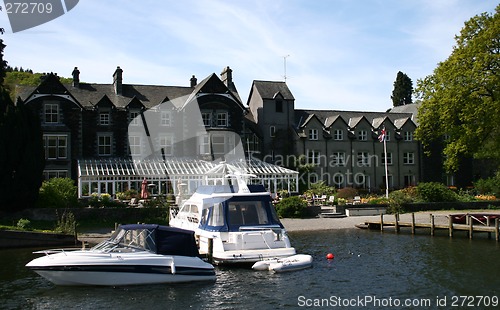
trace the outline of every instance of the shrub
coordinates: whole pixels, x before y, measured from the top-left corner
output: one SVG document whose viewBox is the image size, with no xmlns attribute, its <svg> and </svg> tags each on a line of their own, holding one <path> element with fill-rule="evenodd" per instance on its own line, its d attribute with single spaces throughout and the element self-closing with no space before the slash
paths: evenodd
<svg viewBox="0 0 500 310">
<path fill-rule="evenodd" d="M 64 211 L 62 215 L 57 214 L 57 218 L 58 218 L 56 227 L 54 230 L 61 233 L 68 234 L 74 234 L 75 232 L 76 226 L 76 222 L 74 214 L 72 212 L 68 212 Z"/>
<path fill-rule="evenodd" d="M 498 172 L 494 175 L 496 176 L 485 179 L 481 179 L 475 182 L 474 183 L 475 188 L 478 190 L 479 194 L 489 194 L 498 197 L 500 196 L 500 171 Z"/>
<path fill-rule="evenodd" d="M 289 197 L 283 198 L 280 202 L 276 204 L 276 210 L 278 215 L 283 218 L 300 218 L 305 216 L 307 211 L 307 202 L 298 196 Z"/>
<path fill-rule="evenodd" d="M 63 208 L 74 207 L 78 205 L 77 192 L 77 187 L 74 183 L 72 179 L 68 178 L 54 178 L 43 182 L 40 190 L 38 202 L 38 206 L 44 208 Z"/>
<path fill-rule="evenodd" d="M 422 183 L 419 183 L 417 187 L 418 199 L 421 202 L 454 202 L 459 200 L 457 194 L 443 184 L 435 182 L 426 182 Z"/>
<path fill-rule="evenodd" d="M 17 223 L 17 225 L 16 225 L 19 229 L 28 230 L 32 228 L 30 220 L 21 218 Z"/>
<path fill-rule="evenodd" d="M 339 189 L 337 192 L 337 197 L 339 198 L 343 198 L 347 199 L 355 197 L 358 193 L 359 192 L 355 189 L 350 187 L 346 187 L 346 188 Z"/>
</svg>

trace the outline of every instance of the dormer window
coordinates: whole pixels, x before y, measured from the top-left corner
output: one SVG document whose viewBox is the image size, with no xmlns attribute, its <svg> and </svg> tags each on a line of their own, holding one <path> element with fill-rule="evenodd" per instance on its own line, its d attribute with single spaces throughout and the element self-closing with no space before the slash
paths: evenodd
<svg viewBox="0 0 500 310">
<path fill-rule="evenodd" d="M 337 141 L 343 140 L 343 130 L 339 129 L 335 129 L 333 132 L 333 139 Z"/>
<path fill-rule="evenodd" d="M 110 125 L 110 113 L 108 112 L 101 112 L 99 115 L 99 124 L 105 126 Z"/>
<path fill-rule="evenodd" d="M 365 130 L 360 130 L 358 133 L 358 140 L 362 141 L 366 141 L 367 139 L 367 131 Z"/>
<path fill-rule="evenodd" d="M 45 104 L 44 105 L 44 117 L 45 123 L 50 123 L 52 124 L 59 123 L 59 104 L 57 103 L 47 103 Z"/>
<path fill-rule="evenodd" d="M 203 112 L 201 113 L 202 117 L 203 123 L 205 127 L 211 127 L 211 113 L 209 112 Z"/>
<path fill-rule="evenodd" d="M 221 113 L 217 113 L 217 127 L 227 127 L 228 125 L 228 114 L 227 112 L 223 112 Z"/>
<path fill-rule="evenodd" d="M 309 129 L 309 140 L 318 140 L 318 130 L 316 129 Z"/>
<path fill-rule="evenodd" d="M 169 111 L 161 111 L 161 125 L 163 126 L 170 127 L 171 125 L 171 112 Z"/>
<path fill-rule="evenodd" d="M 409 131 L 405 131 L 404 134 L 404 141 L 409 141 L 407 142 L 413 141 L 413 132 Z"/>
<path fill-rule="evenodd" d="M 129 115 L 130 117 L 130 125 L 136 126 L 139 125 L 139 115 L 140 115 L 139 111 L 130 111 Z"/>
</svg>

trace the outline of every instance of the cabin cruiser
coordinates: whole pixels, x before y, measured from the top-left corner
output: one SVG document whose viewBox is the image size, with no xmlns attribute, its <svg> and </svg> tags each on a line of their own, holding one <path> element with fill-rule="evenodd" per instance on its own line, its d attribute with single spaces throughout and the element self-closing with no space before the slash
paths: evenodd
<svg viewBox="0 0 500 310">
<path fill-rule="evenodd" d="M 112 286 L 203 281 L 215 281 L 216 276 L 213 265 L 203 261 L 200 257 L 193 232 L 176 228 L 151 224 L 131 224 L 119 226 L 110 238 L 89 249 L 71 250 L 48 250 L 36 252 L 45 255 L 29 262 L 26 267 L 32 270 L 57 285 L 105 285 Z"/>
<path fill-rule="evenodd" d="M 171 210 L 169 224 L 171 226 L 194 231 L 199 241 L 200 252 L 210 254 L 215 264 L 244 263 L 254 263 L 262 260 L 283 258 L 295 255 L 296 251 L 291 245 L 286 231 L 279 219 L 273 206 L 270 193 L 266 191 L 262 185 L 248 185 L 238 179 L 235 185 L 228 184 L 222 185 L 205 185 L 199 186 L 194 194 L 180 204 L 178 210 Z"/>
</svg>

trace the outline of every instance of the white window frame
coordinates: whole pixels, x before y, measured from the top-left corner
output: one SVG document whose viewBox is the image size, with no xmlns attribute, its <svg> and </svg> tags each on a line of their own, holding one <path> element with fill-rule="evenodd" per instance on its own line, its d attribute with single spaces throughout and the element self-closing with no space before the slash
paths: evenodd
<svg viewBox="0 0 500 310">
<path fill-rule="evenodd" d="M 135 126 L 141 125 L 140 124 L 139 120 L 140 118 L 140 111 L 129 111 L 130 123 L 130 125 Z"/>
<path fill-rule="evenodd" d="M 410 142 L 413 141 L 413 132 L 411 131 L 405 131 L 404 134 L 404 141 Z"/>
<path fill-rule="evenodd" d="M 358 133 L 358 140 L 363 141 L 367 141 L 367 131 L 365 130 L 360 130 Z"/>
<path fill-rule="evenodd" d="M 129 149 L 130 155 L 135 156 L 140 156 L 142 152 L 142 137 L 137 135 L 129 135 Z"/>
<path fill-rule="evenodd" d="M 318 129 L 309 129 L 309 135 L 308 133 L 309 140 L 318 140 L 319 134 L 319 133 Z"/>
<path fill-rule="evenodd" d="M 393 159 L 392 152 L 387 152 L 387 163 L 388 165 L 392 165 L 393 163 Z M 381 164 L 384 165 L 385 165 L 385 153 L 381 153 Z"/>
<path fill-rule="evenodd" d="M 340 141 L 343 140 L 343 130 L 341 129 L 334 129 L 333 139 L 336 141 Z"/>
<path fill-rule="evenodd" d="M 45 153 L 45 159 L 68 159 L 68 136 L 66 135 L 48 134 L 44 134 L 43 137 Z M 50 156 L 52 152 L 54 152 L 54 156 Z M 52 145 L 52 141 L 54 144 Z"/>
<path fill-rule="evenodd" d="M 275 126 L 271 126 L 270 125 L 269 130 L 270 137 L 275 137 L 276 135 L 276 128 Z"/>
<path fill-rule="evenodd" d="M 103 126 L 107 126 L 110 125 L 110 113 L 108 112 L 100 112 L 99 115 L 99 124 Z"/>
<path fill-rule="evenodd" d="M 320 155 L 321 157 L 320 151 L 316 150 L 308 150 L 307 153 L 307 160 L 308 164 L 312 164 L 317 166 L 320 165 Z"/>
<path fill-rule="evenodd" d="M 369 154 L 369 152 L 361 151 L 357 153 L 357 161 L 358 167 L 370 167 L 371 165 L 371 158 Z"/>
<path fill-rule="evenodd" d="M 404 152 L 403 155 L 403 164 L 406 165 L 414 165 L 415 163 L 415 153 L 413 152 Z"/>
<path fill-rule="evenodd" d="M 112 154 L 112 148 L 113 138 L 112 134 L 108 133 L 99 133 L 97 137 L 98 153 L 99 156 L 111 156 Z M 109 153 L 107 152 L 101 152 L 101 148 L 105 148 L 102 150 L 106 150 L 106 148 L 109 148 Z M 101 142 L 108 142 L 108 141 L 101 141 L 101 139 L 104 139 L 109 140 L 109 143 L 102 144 Z"/>
<path fill-rule="evenodd" d="M 158 140 L 160 148 L 161 149 L 165 150 L 164 151 L 165 156 L 172 156 L 174 152 L 174 138 L 172 134 L 161 134 L 163 135 L 159 135 Z"/>
<path fill-rule="evenodd" d="M 160 124 L 161 126 L 170 127 L 173 125 L 171 123 L 172 119 L 172 115 L 171 111 L 161 111 L 160 114 Z"/>
<path fill-rule="evenodd" d="M 341 167 L 346 166 L 345 153 L 346 152 L 333 152 L 331 156 L 332 156 L 332 166 L 337 167 Z"/>
<path fill-rule="evenodd" d="M 216 116 L 217 116 L 217 127 L 227 127 L 228 125 L 228 113 L 226 112 L 218 112 Z"/>
<path fill-rule="evenodd" d="M 59 112 L 59 104 L 57 103 L 45 103 L 44 106 L 44 122 L 47 124 L 58 124 L 60 119 Z"/>
<path fill-rule="evenodd" d="M 211 127 L 212 125 L 212 113 L 210 112 L 201 112 L 201 113 L 203 124 L 206 127 Z"/>
</svg>

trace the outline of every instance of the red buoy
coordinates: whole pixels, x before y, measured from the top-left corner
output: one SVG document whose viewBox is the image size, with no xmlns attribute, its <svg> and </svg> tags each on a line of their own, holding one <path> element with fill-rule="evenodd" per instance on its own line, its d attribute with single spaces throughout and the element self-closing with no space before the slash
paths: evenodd
<svg viewBox="0 0 500 310">
<path fill-rule="evenodd" d="M 327 259 L 330 260 L 334 259 L 334 255 L 332 253 L 328 253 L 326 256 Z"/>
</svg>

